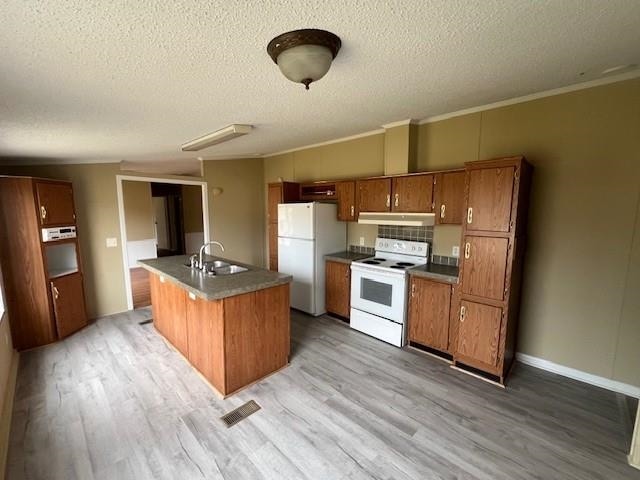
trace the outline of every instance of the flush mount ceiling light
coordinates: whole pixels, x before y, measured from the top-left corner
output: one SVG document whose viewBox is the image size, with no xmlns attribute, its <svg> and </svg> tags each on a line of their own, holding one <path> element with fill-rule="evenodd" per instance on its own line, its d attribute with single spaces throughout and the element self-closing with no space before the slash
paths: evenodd
<svg viewBox="0 0 640 480">
<path fill-rule="evenodd" d="M 302 29 L 281 34 L 270 41 L 267 47 L 267 52 L 280 69 L 284 76 L 293 82 L 305 84 L 305 89 L 309 90 L 309 84 L 322 78 L 328 71 L 341 46 L 341 38 L 330 32 L 317 29 Z"/>
<path fill-rule="evenodd" d="M 253 129 L 252 125 L 232 124 L 224 128 L 193 140 L 186 143 L 181 146 L 182 151 L 198 151 L 213 145 L 227 141 L 240 136 L 248 134 Z"/>
</svg>

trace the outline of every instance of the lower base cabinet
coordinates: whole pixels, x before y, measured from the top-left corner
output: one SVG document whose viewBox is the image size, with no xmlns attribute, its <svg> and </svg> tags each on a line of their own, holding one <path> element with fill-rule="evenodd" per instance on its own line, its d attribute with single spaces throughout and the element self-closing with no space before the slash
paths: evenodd
<svg viewBox="0 0 640 480">
<path fill-rule="evenodd" d="M 158 331 L 174 346 L 186 357 L 188 354 L 188 347 L 186 317 L 186 292 L 182 289 L 174 284 L 157 275 L 150 275 L 150 283 L 152 302 L 152 309 L 154 324 Z"/>
<path fill-rule="evenodd" d="M 350 315 L 350 291 L 351 277 L 350 264 L 327 260 L 326 265 L 325 274 L 326 278 L 325 285 L 325 292 L 326 296 L 325 303 L 325 307 L 328 312 L 348 319 Z"/>
<path fill-rule="evenodd" d="M 64 338 L 74 333 L 87 325 L 87 318 L 84 298 L 84 294 L 82 276 L 79 272 L 63 276 L 51 280 L 51 291 L 53 300 L 54 314 L 58 337 L 60 339 Z"/>
<path fill-rule="evenodd" d="M 460 305 L 459 321 L 456 350 L 455 355 L 457 360 L 476 368 L 478 368 L 493 374 L 499 374 L 498 361 L 501 355 L 499 351 L 502 328 L 503 310 L 499 307 L 482 304 L 466 300 L 461 300 Z"/>
<path fill-rule="evenodd" d="M 410 287 L 408 317 L 408 331 L 409 341 L 444 352 L 449 352 L 450 322 L 450 315 L 452 292 L 452 285 L 413 276 L 410 280 Z"/>
</svg>

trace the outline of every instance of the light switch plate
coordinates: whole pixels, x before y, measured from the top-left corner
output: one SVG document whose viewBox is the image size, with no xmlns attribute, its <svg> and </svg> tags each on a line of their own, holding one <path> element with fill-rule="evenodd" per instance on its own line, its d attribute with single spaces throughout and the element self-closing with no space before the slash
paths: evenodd
<svg viewBox="0 0 640 480">
<path fill-rule="evenodd" d="M 458 258 L 460 253 L 460 247 L 458 246 L 453 246 L 452 249 L 452 256 Z"/>
<path fill-rule="evenodd" d="M 365 241 L 364 237 L 359 237 L 359 244 L 360 246 L 364 246 L 365 245 Z"/>
<path fill-rule="evenodd" d="M 110 237 L 106 238 L 106 247 L 108 248 L 112 248 L 117 247 L 118 243 L 117 242 L 117 238 L 113 237 Z"/>
</svg>

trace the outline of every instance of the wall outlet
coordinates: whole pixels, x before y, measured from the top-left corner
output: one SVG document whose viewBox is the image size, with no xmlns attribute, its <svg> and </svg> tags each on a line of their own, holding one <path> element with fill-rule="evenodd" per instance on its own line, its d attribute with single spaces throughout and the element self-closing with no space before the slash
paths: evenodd
<svg viewBox="0 0 640 480">
<path fill-rule="evenodd" d="M 112 248 L 117 247 L 118 244 L 117 239 L 118 238 L 112 237 L 108 237 L 110 238 L 106 238 L 106 247 L 108 248 Z"/>
<path fill-rule="evenodd" d="M 359 244 L 360 246 L 364 246 L 365 244 L 365 238 L 363 237 L 359 237 Z"/>
<path fill-rule="evenodd" d="M 458 258 L 459 256 L 460 251 L 460 247 L 458 246 L 453 246 L 452 249 L 452 256 Z"/>
</svg>

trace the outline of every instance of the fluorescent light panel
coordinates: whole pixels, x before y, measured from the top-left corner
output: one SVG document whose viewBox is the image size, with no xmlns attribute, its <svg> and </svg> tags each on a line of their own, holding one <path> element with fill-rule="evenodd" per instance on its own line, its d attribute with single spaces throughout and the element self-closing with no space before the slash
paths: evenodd
<svg viewBox="0 0 640 480">
<path fill-rule="evenodd" d="M 236 124 L 232 124 L 217 131 L 195 139 L 186 143 L 181 146 L 182 151 L 198 151 L 213 145 L 221 143 L 246 134 L 250 133 L 252 129 L 252 125 Z"/>
</svg>

